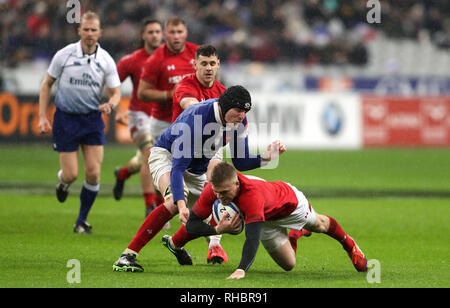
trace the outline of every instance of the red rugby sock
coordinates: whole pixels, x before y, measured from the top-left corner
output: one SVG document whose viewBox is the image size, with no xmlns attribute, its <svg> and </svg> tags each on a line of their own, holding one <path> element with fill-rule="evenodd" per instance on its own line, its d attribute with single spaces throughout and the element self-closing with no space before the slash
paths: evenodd
<svg viewBox="0 0 450 308">
<path fill-rule="evenodd" d="M 161 204 L 149 214 L 146 218 L 138 231 L 129 245 L 128 248 L 138 253 L 163 227 L 167 221 L 169 221 L 173 216 L 166 208 L 163 203 Z"/>
<path fill-rule="evenodd" d="M 182 224 L 179 229 L 172 237 L 172 241 L 175 246 L 175 247 L 179 248 L 183 247 L 186 243 L 196 238 L 198 238 L 198 236 L 191 235 L 186 232 L 186 228 L 184 224 Z"/>
<path fill-rule="evenodd" d="M 342 228 L 337 222 L 336 220 L 331 217 L 327 216 L 329 218 L 330 222 L 329 228 L 326 234 L 332 237 L 341 243 L 343 247 L 347 252 L 351 252 L 353 247 L 355 243 L 351 237 L 346 234 Z"/>
<path fill-rule="evenodd" d="M 144 200 L 145 202 L 146 208 L 151 208 L 149 207 L 155 206 L 158 204 L 163 203 L 163 201 L 158 203 L 159 200 L 158 199 L 157 195 L 154 193 L 143 193 Z"/>
<path fill-rule="evenodd" d="M 121 168 L 119 174 L 119 179 L 121 180 L 125 180 L 129 178 L 132 174 L 129 171 L 127 167 L 128 166 L 125 166 Z"/>
</svg>

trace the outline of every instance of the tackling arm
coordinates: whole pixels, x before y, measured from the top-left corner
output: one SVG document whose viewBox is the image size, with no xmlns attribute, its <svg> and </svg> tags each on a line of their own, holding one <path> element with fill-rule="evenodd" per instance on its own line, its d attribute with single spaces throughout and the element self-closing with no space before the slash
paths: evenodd
<svg viewBox="0 0 450 308">
<path fill-rule="evenodd" d="M 199 102 L 197 98 L 193 97 L 185 97 L 180 101 L 180 105 L 183 110 L 187 109 L 190 106 Z"/>
<path fill-rule="evenodd" d="M 214 226 L 207 224 L 195 214 L 195 212 L 191 209 L 190 211 L 189 218 L 186 224 L 186 232 L 192 235 L 201 236 L 206 236 L 215 235 L 217 234 L 215 229 Z"/>
<path fill-rule="evenodd" d="M 237 170 L 242 171 L 246 171 L 255 169 L 261 167 L 261 159 L 260 155 L 253 155 L 249 152 L 248 141 L 248 136 L 242 137 L 238 137 L 239 132 L 235 131 L 233 134 L 233 139 L 230 143 L 230 148 L 232 157 L 232 161 Z"/>
</svg>

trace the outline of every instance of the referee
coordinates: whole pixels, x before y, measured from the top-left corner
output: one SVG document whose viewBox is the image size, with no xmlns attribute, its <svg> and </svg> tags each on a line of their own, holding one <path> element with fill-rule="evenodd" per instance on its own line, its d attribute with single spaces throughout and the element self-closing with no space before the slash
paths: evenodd
<svg viewBox="0 0 450 308">
<path fill-rule="evenodd" d="M 85 178 L 80 196 L 80 211 L 74 227 L 74 233 L 91 233 L 92 226 L 86 221 L 89 212 L 95 200 L 100 187 L 100 181 L 101 165 L 104 154 L 105 135 L 104 131 L 105 125 L 102 118 L 102 113 L 108 116 L 120 101 L 120 81 L 114 60 L 97 42 L 101 35 L 100 20 L 96 13 L 89 11 L 82 16 L 78 32 L 81 39 L 76 43 L 70 44 L 57 52 L 53 58 L 41 86 L 39 102 L 39 130 L 42 135 L 52 132 L 53 140 L 53 149 L 59 153 L 60 169 L 58 173 L 58 183 L 56 187 L 56 195 L 59 202 L 64 202 L 67 198 L 69 187 L 78 177 L 78 152 L 80 144 L 84 160 Z M 58 87 L 55 99 L 56 110 L 52 128 L 47 117 L 47 110 L 52 86 L 58 78 Z M 109 101 L 102 104 L 102 91 L 105 86 Z"/>
</svg>

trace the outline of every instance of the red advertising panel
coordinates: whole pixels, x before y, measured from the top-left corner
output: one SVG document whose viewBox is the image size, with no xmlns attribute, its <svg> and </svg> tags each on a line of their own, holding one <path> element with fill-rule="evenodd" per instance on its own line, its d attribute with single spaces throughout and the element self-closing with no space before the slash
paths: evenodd
<svg viewBox="0 0 450 308">
<path fill-rule="evenodd" d="M 450 146 L 450 97 L 399 97 L 365 96 L 362 98 L 363 136 L 363 145 L 367 147 L 374 146 L 412 146 L 416 147 L 439 146 Z"/>
</svg>

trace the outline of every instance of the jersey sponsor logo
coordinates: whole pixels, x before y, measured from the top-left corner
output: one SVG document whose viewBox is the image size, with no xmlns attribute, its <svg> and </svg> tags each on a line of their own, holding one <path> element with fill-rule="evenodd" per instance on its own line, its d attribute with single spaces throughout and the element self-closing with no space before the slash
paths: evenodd
<svg viewBox="0 0 450 308">
<path fill-rule="evenodd" d="M 91 75 L 87 73 L 83 73 L 82 75 L 82 79 L 79 79 L 72 77 L 69 78 L 69 83 L 72 85 L 81 86 L 96 87 L 100 87 L 100 84 L 97 82 L 93 80 Z"/>
<path fill-rule="evenodd" d="M 168 82 L 172 84 L 176 84 L 180 82 L 183 78 L 191 74 L 185 74 L 183 75 L 173 76 L 168 78 Z"/>
</svg>

